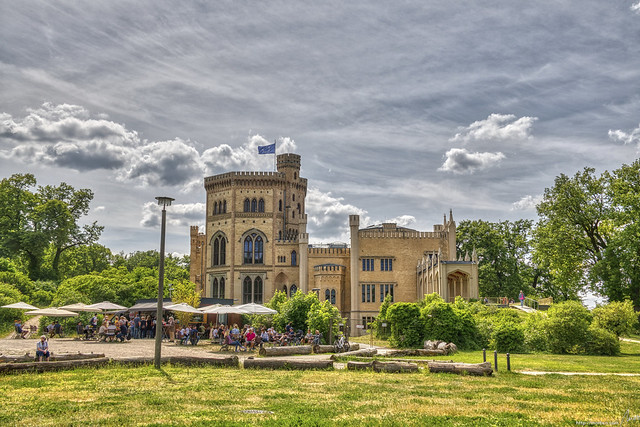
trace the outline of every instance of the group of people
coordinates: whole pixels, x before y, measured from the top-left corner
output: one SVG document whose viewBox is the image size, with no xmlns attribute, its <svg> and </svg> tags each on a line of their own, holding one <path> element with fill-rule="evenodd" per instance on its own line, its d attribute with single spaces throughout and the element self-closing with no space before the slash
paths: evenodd
<svg viewBox="0 0 640 427">
<path fill-rule="evenodd" d="M 315 344 L 319 344 L 320 340 L 320 334 L 317 329 L 313 334 L 309 328 L 306 335 L 301 331 L 295 332 L 291 321 L 286 327 L 284 333 L 279 333 L 272 327 L 268 328 L 262 327 L 259 332 L 249 325 L 245 325 L 241 331 L 236 323 L 230 328 L 222 324 L 215 328 L 211 328 L 210 338 L 212 342 L 219 343 L 224 346 L 233 346 L 236 352 L 241 351 L 250 351 L 262 346 L 266 343 L 272 343 L 282 345 Z"/>
</svg>

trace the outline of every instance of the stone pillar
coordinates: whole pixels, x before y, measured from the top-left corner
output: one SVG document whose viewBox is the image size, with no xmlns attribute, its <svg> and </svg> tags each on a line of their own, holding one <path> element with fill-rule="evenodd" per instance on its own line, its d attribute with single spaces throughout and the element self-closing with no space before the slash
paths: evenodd
<svg viewBox="0 0 640 427">
<path fill-rule="evenodd" d="M 351 302 L 351 308 L 349 318 L 351 334 L 354 335 L 357 333 L 358 316 L 360 315 L 360 302 L 358 290 L 360 286 L 359 281 L 359 257 L 360 253 L 359 248 L 359 215 L 349 215 L 350 235 L 350 241 L 351 245 L 350 258 Z"/>
<path fill-rule="evenodd" d="M 299 277 L 300 289 L 305 293 L 309 292 L 308 285 L 308 243 L 309 237 L 308 233 L 299 233 L 299 245 L 298 249 L 299 259 Z"/>
</svg>

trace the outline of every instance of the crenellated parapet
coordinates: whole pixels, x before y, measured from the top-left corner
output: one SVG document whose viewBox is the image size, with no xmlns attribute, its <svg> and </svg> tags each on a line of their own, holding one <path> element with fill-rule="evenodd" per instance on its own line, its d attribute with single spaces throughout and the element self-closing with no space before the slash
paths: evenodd
<svg viewBox="0 0 640 427">
<path fill-rule="evenodd" d="M 325 255 L 346 256 L 350 256 L 350 248 L 326 248 L 308 247 L 308 254 L 316 256 Z"/>
<path fill-rule="evenodd" d="M 438 239 L 447 237 L 448 233 L 443 231 L 433 232 L 423 232 L 411 230 L 406 230 L 386 231 L 377 229 L 375 230 L 360 230 L 358 233 L 359 237 L 368 238 L 381 238 L 379 239 L 395 238 L 428 239 Z"/>
</svg>

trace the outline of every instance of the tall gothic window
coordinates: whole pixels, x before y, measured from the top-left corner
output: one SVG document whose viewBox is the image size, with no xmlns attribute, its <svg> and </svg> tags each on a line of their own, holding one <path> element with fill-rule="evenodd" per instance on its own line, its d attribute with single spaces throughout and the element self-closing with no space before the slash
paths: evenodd
<svg viewBox="0 0 640 427">
<path fill-rule="evenodd" d="M 281 212 L 283 207 L 282 204 L 282 200 L 279 200 L 279 211 Z"/>
<path fill-rule="evenodd" d="M 218 213 L 218 203 L 216 202 L 214 202 L 214 206 L 213 213 L 214 215 Z"/>
<path fill-rule="evenodd" d="M 227 211 L 227 203 L 225 199 L 223 202 L 223 204 L 222 213 L 226 213 Z"/>
<path fill-rule="evenodd" d="M 330 300 L 330 291 L 331 290 L 327 289 L 325 291 L 325 300 Z"/>
<path fill-rule="evenodd" d="M 301 213 L 301 205 L 299 202 L 297 205 L 297 209 L 299 216 Z"/>
<path fill-rule="evenodd" d="M 289 290 L 289 297 L 292 298 L 295 294 L 297 291 L 297 286 L 294 284 L 292 284 Z"/>
<path fill-rule="evenodd" d="M 263 300 L 263 285 L 262 278 L 257 276 L 254 280 L 254 287 L 253 302 L 258 303 L 256 304 L 261 304 Z"/>
<path fill-rule="evenodd" d="M 256 233 L 252 233 L 244 239 L 244 264 L 263 264 L 264 252 L 264 241 L 262 237 Z"/>
<path fill-rule="evenodd" d="M 244 201 L 244 212 L 250 212 L 250 201 L 247 197 Z"/>
<path fill-rule="evenodd" d="M 225 296 L 225 279 L 223 276 L 221 279 L 220 277 L 219 289 L 218 298 L 224 298 Z"/>
<path fill-rule="evenodd" d="M 291 252 L 291 264 L 292 266 L 296 266 L 297 264 L 297 254 L 295 250 Z"/>
<path fill-rule="evenodd" d="M 220 265 L 226 265 L 226 238 L 222 235 L 214 237 L 212 244 L 212 256 L 211 263 L 213 266 Z"/>
<path fill-rule="evenodd" d="M 216 278 L 214 278 L 212 284 L 212 298 L 217 298 L 218 296 L 219 288 L 218 279 Z"/>
<path fill-rule="evenodd" d="M 215 238 L 214 240 L 213 247 L 213 254 L 212 265 L 219 265 L 219 249 L 220 249 L 219 245 L 220 243 L 219 238 Z"/>
<path fill-rule="evenodd" d="M 337 290 L 333 289 L 331 291 L 331 304 L 335 305 L 336 303 L 336 291 Z"/>
<path fill-rule="evenodd" d="M 258 212 L 264 212 L 265 210 L 265 203 L 263 199 L 261 197 L 258 202 Z"/>
<path fill-rule="evenodd" d="M 221 265 L 225 265 L 226 263 L 226 240 L 225 238 L 221 236 L 220 239 L 220 249 L 219 264 Z"/>
<path fill-rule="evenodd" d="M 251 302 L 252 292 L 252 281 L 250 277 L 245 277 L 244 281 L 243 282 L 243 304 L 246 304 Z"/>
<path fill-rule="evenodd" d="M 254 197 L 251 202 L 251 212 L 257 212 L 257 201 Z"/>
</svg>

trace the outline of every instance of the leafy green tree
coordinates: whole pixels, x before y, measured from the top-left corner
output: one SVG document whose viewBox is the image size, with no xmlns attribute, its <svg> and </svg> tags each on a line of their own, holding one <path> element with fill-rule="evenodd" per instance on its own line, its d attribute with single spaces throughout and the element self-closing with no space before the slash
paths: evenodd
<svg viewBox="0 0 640 427">
<path fill-rule="evenodd" d="M 277 318 L 280 323 L 276 326 L 282 328 L 291 321 L 295 331 L 300 330 L 306 331 L 308 325 L 307 324 L 308 314 L 313 304 L 319 301 L 316 292 L 303 293 L 300 289 L 293 296 L 280 306 L 281 312 L 281 316 L 274 316 L 274 323 Z"/>
<path fill-rule="evenodd" d="M 425 327 L 423 319 L 420 315 L 420 309 L 417 303 L 398 302 L 391 305 L 387 311 L 387 317 L 390 323 L 390 327 L 391 333 L 389 341 L 392 346 L 397 347 L 421 347 L 425 331 Z"/>
<path fill-rule="evenodd" d="M 172 301 L 176 303 L 181 303 L 183 302 L 197 308 L 200 304 L 201 296 L 200 292 L 196 290 L 196 284 L 187 280 L 181 280 L 173 283 L 172 297 Z M 181 325 L 188 325 L 194 314 L 183 312 L 175 312 L 174 314 Z"/>
<path fill-rule="evenodd" d="M 0 282 L 0 306 L 27 300 L 26 296 L 21 293 L 21 292 L 11 285 Z M 23 319 L 23 310 L 11 309 L 4 309 L 0 309 L 0 333 L 7 333 L 13 326 L 13 321 L 17 319 Z"/>
<path fill-rule="evenodd" d="M 307 324 L 309 329 L 311 329 L 314 334 L 317 329 L 324 338 L 325 336 L 325 343 L 330 344 L 332 339 L 326 339 L 329 335 L 329 329 L 335 334 L 339 329 L 339 324 L 345 321 L 341 318 L 340 313 L 336 306 L 332 305 L 329 301 L 326 300 L 322 302 L 316 301 L 312 305 L 308 313 Z"/>
<path fill-rule="evenodd" d="M 549 347 L 552 353 L 565 354 L 578 354 L 584 352 L 584 346 L 590 337 L 588 332 L 592 317 L 591 313 L 580 302 L 574 301 L 565 301 L 551 306 L 548 311 L 548 317 L 546 325 Z"/>
<path fill-rule="evenodd" d="M 100 272 L 111 267 L 112 252 L 103 245 L 95 244 L 75 247 L 64 252 L 60 257 L 59 270 L 60 279 L 64 279 L 80 275 L 89 274 L 93 272 Z"/>
<path fill-rule="evenodd" d="M 480 294 L 484 296 L 504 296 L 516 298 L 522 289 L 527 295 L 539 287 L 544 278 L 544 271 L 532 262 L 531 255 L 531 244 L 533 229 L 533 223 L 529 220 L 505 221 L 494 223 L 481 220 L 470 221 L 466 220 L 461 222 L 457 228 L 457 253 L 459 258 L 469 255 L 475 250 L 478 256 L 479 284 Z"/>
</svg>

